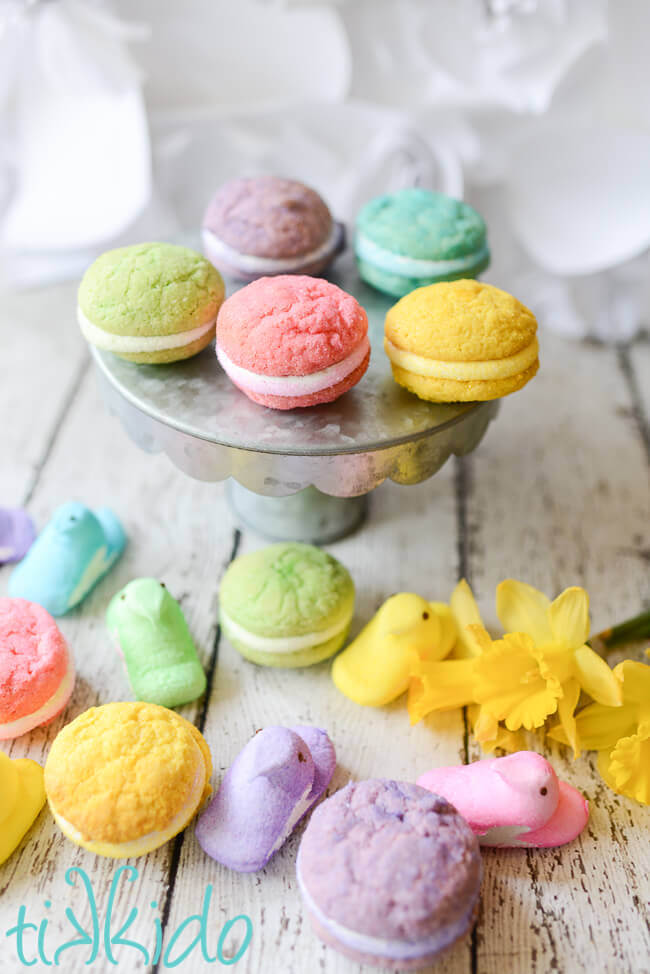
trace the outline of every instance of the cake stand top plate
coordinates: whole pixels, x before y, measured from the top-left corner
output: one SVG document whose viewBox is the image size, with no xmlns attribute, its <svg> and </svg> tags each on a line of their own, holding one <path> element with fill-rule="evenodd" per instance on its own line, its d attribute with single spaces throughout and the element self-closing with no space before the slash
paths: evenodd
<svg viewBox="0 0 650 974">
<path fill-rule="evenodd" d="M 198 479 L 219 480 L 231 476 L 253 491 L 271 495 L 286 495 L 311 485 L 336 496 L 356 496 L 372 489 L 388 477 L 403 483 L 415 483 L 433 474 L 452 453 L 463 453 L 475 448 L 497 408 L 495 403 L 434 404 L 421 400 L 395 384 L 383 346 L 384 317 L 393 300 L 360 282 L 350 253 L 338 260 L 329 279 L 355 296 L 367 311 L 372 352 L 368 371 L 356 387 L 331 404 L 286 411 L 272 410 L 253 403 L 232 384 L 219 365 L 212 345 L 191 359 L 168 365 L 138 365 L 96 349 L 92 349 L 110 409 L 119 415 L 134 441 L 152 453 L 163 449 L 182 470 Z M 228 295 L 241 285 L 227 280 Z"/>
</svg>

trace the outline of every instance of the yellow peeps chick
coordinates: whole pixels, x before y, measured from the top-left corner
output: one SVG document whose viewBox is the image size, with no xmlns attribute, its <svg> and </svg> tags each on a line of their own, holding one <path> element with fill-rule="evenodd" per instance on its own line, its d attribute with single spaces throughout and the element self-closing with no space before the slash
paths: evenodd
<svg viewBox="0 0 650 974">
<path fill-rule="evenodd" d="M 368 706 L 384 706 L 406 691 L 418 660 L 433 661 L 443 659 L 452 649 L 456 639 L 456 627 L 448 605 L 429 601 L 413 593 L 400 593 L 389 598 L 356 638 L 334 661 L 332 675 L 335 684 L 340 691 L 357 703 Z"/>
<path fill-rule="evenodd" d="M 34 761 L 26 759 L 11 759 L 0 751 L 0 864 L 4 862 L 16 848 L 37 817 L 45 802 L 45 793 L 42 767 Z"/>
</svg>

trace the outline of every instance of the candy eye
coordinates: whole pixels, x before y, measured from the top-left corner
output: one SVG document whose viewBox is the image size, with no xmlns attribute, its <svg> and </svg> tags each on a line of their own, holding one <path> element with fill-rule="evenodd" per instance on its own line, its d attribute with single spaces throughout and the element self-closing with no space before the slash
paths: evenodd
<svg viewBox="0 0 650 974">
<path fill-rule="evenodd" d="M 123 594 L 120 596 L 121 600 L 125 600 L 126 598 L 125 594 Z"/>
<path fill-rule="evenodd" d="M 298 752 L 298 761 L 302 763 L 306 761 L 306 759 L 302 753 L 303 752 Z"/>
<path fill-rule="evenodd" d="M 540 793 L 542 796 L 546 796 L 547 792 L 547 788 L 546 787 L 542 787 L 540 790 Z"/>
<path fill-rule="evenodd" d="M 162 588 L 166 588 L 165 583 L 161 582 L 160 581 L 160 585 Z"/>
<path fill-rule="evenodd" d="M 429 613 L 425 611 L 422 614 L 422 619 L 424 620 L 428 620 L 429 618 Z"/>
</svg>

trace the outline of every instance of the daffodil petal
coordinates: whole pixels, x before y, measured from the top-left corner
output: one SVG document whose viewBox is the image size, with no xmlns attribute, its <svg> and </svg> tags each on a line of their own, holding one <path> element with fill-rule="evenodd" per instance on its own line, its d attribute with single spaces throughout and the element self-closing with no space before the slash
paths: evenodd
<svg viewBox="0 0 650 974">
<path fill-rule="evenodd" d="M 417 672 L 410 681 L 408 695 L 408 709 L 411 724 L 415 724 L 430 712 L 446 710 L 464 706 L 473 701 L 473 660 L 444 660 L 433 662 L 420 662 Z"/>
<path fill-rule="evenodd" d="M 440 660 L 447 657 L 455 645 L 458 635 L 458 630 L 450 607 L 444 603 L 438 602 L 430 602 L 431 607 L 437 616 L 440 622 L 440 638 L 436 653 L 436 659 Z"/>
<path fill-rule="evenodd" d="M 481 651 L 480 646 L 476 643 L 472 633 L 467 631 L 467 626 L 483 626 L 483 624 L 477 604 L 470 587 L 464 578 L 455 587 L 450 598 L 450 606 L 458 631 L 456 644 L 453 651 L 453 656 L 458 659 L 470 658 L 479 655 Z"/>
<path fill-rule="evenodd" d="M 548 616 L 554 639 L 565 643 L 570 647 L 578 647 L 585 643 L 589 635 L 589 598 L 587 592 L 582 588 L 574 586 L 566 589 L 551 603 L 548 612 Z"/>
<path fill-rule="evenodd" d="M 506 579 L 497 586 L 496 595 L 497 614 L 506 632 L 522 632 L 527 634 L 539 645 L 552 641 L 553 636 L 548 617 L 550 602 L 547 596 L 531 586 L 513 579 Z"/>
<path fill-rule="evenodd" d="M 519 731 L 513 732 L 509 731 L 500 724 L 479 705 L 472 705 L 467 708 L 469 720 L 476 738 L 485 753 L 491 753 L 498 748 L 510 752 L 525 749 L 525 741 L 523 732 Z"/>
<path fill-rule="evenodd" d="M 587 693 L 598 703 L 611 707 L 618 707 L 622 705 L 623 699 L 623 690 L 621 681 L 617 679 L 613 671 L 601 657 L 589 647 L 585 645 L 575 650 L 573 657 L 573 668 L 575 676 L 583 690 Z"/>
<path fill-rule="evenodd" d="M 646 805 L 650 804 L 650 724 L 644 724 L 637 734 L 621 738 L 613 749 L 609 752 L 606 781 L 615 791 Z"/>
<path fill-rule="evenodd" d="M 576 725 L 574 714 L 580 694 L 580 685 L 576 679 L 571 679 L 562 684 L 563 695 L 558 702 L 558 716 L 568 744 L 573 748 L 574 759 L 579 756 L 580 750 Z"/>
<path fill-rule="evenodd" d="M 637 725 L 636 710 L 630 706 L 610 707 L 595 703 L 581 710 L 576 716 L 576 727 L 580 749 L 591 750 L 601 750 L 613 747 L 621 737 L 634 733 Z M 561 740 L 554 730 L 549 735 L 557 740 Z"/>
<path fill-rule="evenodd" d="M 614 674 L 623 683 L 623 703 L 635 705 L 642 708 L 647 707 L 650 711 L 650 665 L 631 660 L 625 660 L 614 668 Z"/>
</svg>

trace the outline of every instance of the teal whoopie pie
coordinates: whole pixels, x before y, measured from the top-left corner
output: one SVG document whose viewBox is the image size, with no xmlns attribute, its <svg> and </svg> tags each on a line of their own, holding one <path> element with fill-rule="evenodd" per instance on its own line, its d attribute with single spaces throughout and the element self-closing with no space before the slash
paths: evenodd
<svg viewBox="0 0 650 974">
<path fill-rule="evenodd" d="M 221 626 L 228 639 L 245 658 L 260 665 L 289 668 L 305 666 L 320 662 L 336 653 L 344 644 L 354 610 L 354 584 L 346 568 L 335 558 L 315 546 L 298 543 L 278 543 L 239 557 L 230 565 L 223 578 L 219 592 Z"/>
<path fill-rule="evenodd" d="M 355 242 L 355 251 L 359 272 L 362 279 L 381 291 L 400 298 L 416 288 L 438 282 L 475 277 L 489 265 L 490 255 L 487 243 L 485 222 L 478 212 L 466 203 L 443 194 L 420 188 L 411 188 L 373 198 L 363 207 L 357 218 Z"/>
</svg>

